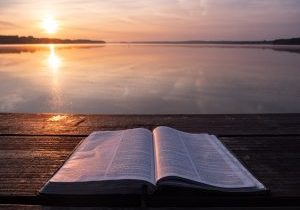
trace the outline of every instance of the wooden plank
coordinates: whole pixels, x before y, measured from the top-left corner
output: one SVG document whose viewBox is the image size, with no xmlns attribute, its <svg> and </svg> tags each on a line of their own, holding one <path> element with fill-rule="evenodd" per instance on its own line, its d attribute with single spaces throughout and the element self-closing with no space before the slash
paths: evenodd
<svg viewBox="0 0 300 210">
<path fill-rule="evenodd" d="M 99 207 L 62 207 L 54 206 L 56 207 L 47 206 L 47 207 L 35 205 L 16 205 L 10 204 L 8 205 L 0 205 L 0 210 L 40 210 L 44 209 L 51 210 L 118 210 L 116 209 L 123 210 L 133 210 L 144 209 L 140 207 L 134 208 L 119 208 Z M 295 210 L 300 208 L 298 207 L 254 207 L 256 208 L 248 207 L 230 207 L 226 208 L 222 207 L 217 207 L 213 208 L 209 207 L 202 207 L 204 208 L 198 207 L 200 208 L 193 208 L 196 210 L 196 209 L 201 210 Z M 155 210 L 183 210 L 187 208 L 170 208 L 164 207 L 166 208 L 144 208 L 150 210 L 152 209 Z"/>
<path fill-rule="evenodd" d="M 65 115 L 43 114 L 0 114 L 0 135 L 77 135 L 86 135 L 95 130 L 114 130 L 138 127 L 145 127 L 151 129 L 161 125 L 170 126 L 188 132 L 202 132 L 213 133 L 222 136 L 228 136 L 232 135 L 236 136 L 245 135 L 300 135 L 300 114 L 269 114 L 265 115 L 261 114 L 257 115 L 157 115 L 115 115 L 111 116 L 107 115 Z"/>
<path fill-rule="evenodd" d="M 41 136 L 37 137 L 29 136 L 0 136 L 0 152 L 1 156 L 0 161 L 1 166 L 0 179 L 0 196 L 35 196 L 37 192 L 43 185 L 62 164 L 81 139 L 81 137 L 45 137 Z M 278 136 L 276 137 L 223 137 L 221 139 L 234 154 L 269 188 L 274 198 L 291 198 L 293 197 L 300 198 L 300 180 L 299 182 L 300 170 L 298 164 L 300 160 L 300 136 L 296 137 L 292 136 Z M 191 195 L 190 199 L 195 199 Z"/>
<path fill-rule="evenodd" d="M 82 138 L 74 137 L 39 137 L 17 136 L 0 136 L 0 196 L 35 196 L 37 192 L 53 174 L 64 162 Z"/>
<path fill-rule="evenodd" d="M 116 209 L 123 210 L 135 210 L 142 209 L 144 208 L 139 207 L 135 208 L 119 208 L 99 207 L 62 207 L 54 206 L 56 207 L 47 206 L 47 207 L 35 205 L 16 205 L 10 204 L 8 205 L 0 205 L 0 210 L 40 210 L 44 209 L 51 210 L 114 210 L 112 209 L 118 210 Z M 227 207 L 217 207 L 213 208 L 209 207 L 202 207 L 204 208 L 199 207 L 193 209 L 197 210 L 195 209 L 202 210 L 295 210 L 300 208 L 298 207 L 254 207 L 256 208 L 248 207 L 231 207 L 225 208 Z M 144 209 L 152 210 L 183 210 L 187 208 L 170 208 L 164 207 L 166 208 L 146 208 Z"/>
<path fill-rule="evenodd" d="M 8 204 L 6 205 L 0 205 L 0 210 L 42 210 L 43 208 L 42 206 L 34 205 L 20 205 L 12 204 Z"/>
<path fill-rule="evenodd" d="M 254 196 L 256 195 L 244 196 L 235 195 L 237 196 L 202 193 L 179 190 L 170 190 L 154 196 L 149 197 L 149 205 L 158 207 L 163 204 L 166 206 L 183 206 L 187 204 L 194 206 L 200 205 L 205 206 L 217 205 L 215 206 L 240 205 L 253 206 L 264 205 L 268 206 L 271 205 L 275 206 L 280 205 L 300 205 L 300 170 L 299 166 L 300 158 L 300 136 L 260 136 L 250 136 L 244 137 L 222 137 L 221 140 L 234 155 L 260 180 L 264 183 L 270 192 L 270 195 Z"/>
<path fill-rule="evenodd" d="M 87 115 L 64 115 L 59 116 L 51 114 L 0 114 L 0 203 L 17 203 L 40 204 L 44 202 L 64 203 L 55 199 L 46 201 L 35 194 L 63 163 L 81 139 L 94 130 L 114 130 L 138 127 L 145 127 L 151 129 L 160 125 L 170 126 L 188 132 L 205 132 L 217 134 L 227 146 L 270 190 L 271 194 L 266 197 L 258 197 L 248 196 L 242 198 L 236 197 L 227 198 L 223 196 L 182 193 L 173 192 L 169 195 L 162 194 L 146 199 L 148 205 L 156 206 L 177 204 L 183 206 L 189 203 L 193 206 L 205 205 L 210 206 L 225 205 L 237 206 L 242 203 L 246 205 L 256 204 L 267 205 L 300 205 L 300 169 L 298 165 L 300 158 L 300 114 L 266 115 L 189 115 L 161 116 L 127 116 Z M 99 198 L 82 200 L 78 199 L 70 199 L 69 202 L 99 202 Z M 109 198 L 101 199 L 105 202 L 110 202 Z M 113 204 L 118 202 L 112 199 Z"/>
<path fill-rule="evenodd" d="M 282 197 L 280 196 L 295 196 L 300 198 L 300 169 L 299 165 L 300 159 L 300 136 L 294 137 L 279 136 L 275 137 L 246 137 L 224 138 L 221 139 L 227 147 L 236 155 L 247 168 L 253 172 L 255 176 L 261 180 L 269 189 L 272 193 L 272 196 Z"/>
</svg>

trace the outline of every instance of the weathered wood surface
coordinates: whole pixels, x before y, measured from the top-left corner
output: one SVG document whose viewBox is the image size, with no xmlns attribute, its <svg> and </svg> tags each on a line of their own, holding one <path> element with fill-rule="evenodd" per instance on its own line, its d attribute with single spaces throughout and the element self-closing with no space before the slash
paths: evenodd
<svg viewBox="0 0 300 210">
<path fill-rule="evenodd" d="M 146 199 L 149 205 L 158 206 L 162 204 L 166 206 L 174 204 L 196 206 L 200 205 L 209 206 L 237 206 L 241 204 L 248 206 L 257 205 L 269 206 L 276 205 L 300 205 L 300 114 L 268 115 L 195 115 L 186 116 L 182 115 L 168 116 L 111 116 L 89 115 L 63 115 L 59 116 L 50 114 L 0 114 L 0 203 L 11 203 L 42 204 L 52 202 L 51 205 L 59 204 L 64 202 L 54 199 L 45 201 L 35 194 L 61 165 L 79 142 L 93 130 L 112 130 L 139 127 L 146 127 L 150 129 L 160 125 L 170 126 L 187 132 L 205 132 L 217 134 L 232 152 L 267 186 L 270 191 L 270 195 L 237 197 L 233 196 L 213 195 L 174 193 L 169 195 L 161 194 Z"/>
<path fill-rule="evenodd" d="M 99 207 L 54 207 L 46 206 L 48 207 L 35 205 L 0 205 L 0 210 L 113 210 L 111 209 L 118 210 L 139 210 L 144 208 L 142 208 L 138 207 L 134 208 L 119 208 Z M 253 208 L 249 207 L 220 207 L 198 207 L 197 210 L 253 210 Z M 296 207 L 257 207 L 259 208 L 255 208 L 255 210 L 297 210 L 300 208 Z M 183 210 L 187 208 L 175 208 L 170 208 L 164 207 L 166 208 L 146 208 L 143 209 L 151 210 L 179 210 Z"/>
<path fill-rule="evenodd" d="M 114 115 L 110 116 L 104 115 L 63 115 L 41 114 L 0 114 L 0 134 L 4 135 L 6 134 L 13 135 L 17 134 L 28 135 L 87 135 L 94 130 L 115 130 L 136 127 L 144 127 L 152 129 L 160 125 L 166 125 L 189 132 L 203 132 L 214 133 L 218 135 L 233 135 L 237 136 L 244 135 L 300 135 L 300 114 L 286 114 L 264 115 L 148 115 L 144 116 L 136 115 Z"/>
<path fill-rule="evenodd" d="M 16 196 L 25 195 L 35 195 L 37 191 L 49 178 L 65 160 L 73 149 L 81 139 L 77 137 L 39 137 L 17 136 L 0 136 L 0 195 L 11 195 L 9 196 L 18 195 Z"/>
</svg>

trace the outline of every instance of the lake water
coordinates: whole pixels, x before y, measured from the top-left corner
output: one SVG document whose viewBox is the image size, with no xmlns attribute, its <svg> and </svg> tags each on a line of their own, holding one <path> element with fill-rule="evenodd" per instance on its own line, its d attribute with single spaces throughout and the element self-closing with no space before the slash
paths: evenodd
<svg viewBox="0 0 300 210">
<path fill-rule="evenodd" d="M 300 112 L 300 47 L 289 47 L 218 45 L 120 45 L 108 44 L 106 45 L 30 45 L 0 46 L 0 112 L 28 112 L 37 113 L 41 112 L 72 113 L 134 114 L 200 114 L 223 113 L 289 113 Z"/>
</svg>

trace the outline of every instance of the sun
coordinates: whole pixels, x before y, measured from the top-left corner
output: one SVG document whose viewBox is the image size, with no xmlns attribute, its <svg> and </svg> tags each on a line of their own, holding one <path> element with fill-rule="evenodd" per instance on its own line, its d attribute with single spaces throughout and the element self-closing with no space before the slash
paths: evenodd
<svg viewBox="0 0 300 210">
<path fill-rule="evenodd" d="M 49 16 L 50 17 L 46 17 L 43 21 L 42 26 L 45 31 L 50 34 L 53 34 L 57 32 L 58 28 L 58 24 L 57 22 L 53 17 Z"/>
</svg>

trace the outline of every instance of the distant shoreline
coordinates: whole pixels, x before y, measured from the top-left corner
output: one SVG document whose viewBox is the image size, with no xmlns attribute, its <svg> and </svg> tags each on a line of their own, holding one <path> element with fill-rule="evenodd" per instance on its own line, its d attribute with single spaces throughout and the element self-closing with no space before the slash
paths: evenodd
<svg viewBox="0 0 300 210">
<path fill-rule="evenodd" d="M 73 40 L 69 39 L 65 39 L 49 38 L 36 38 L 32 36 L 26 36 L 28 37 L 22 36 L 12 36 L 0 35 L 0 44 L 105 44 L 106 42 L 102 40 L 97 40 L 79 39 Z"/>
<path fill-rule="evenodd" d="M 229 45 L 233 44 L 242 45 L 300 45 L 300 38 L 292 38 L 290 39 L 280 39 L 268 41 L 264 40 L 265 41 L 204 41 L 200 40 L 182 41 L 144 41 L 126 42 L 115 42 L 113 43 L 128 44 L 218 44 Z"/>
<path fill-rule="evenodd" d="M 300 38 L 282 39 L 271 40 L 257 41 L 210 41 L 198 40 L 176 41 L 126 41 L 112 42 L 108 42 L 101 40 L 77 39 L 73 40 L 69 39 L 45 38 L 36 38 L 32 36 L 21 36 L 13 35 L 15 36 L 0 35 L 0 44 L 107 44 L 163 44 L 186 44 L 190 45 L 197 44 L 211 44 L 234 45 L 232 44 L 241 45 L 300 45 Z"/>
</svg>

